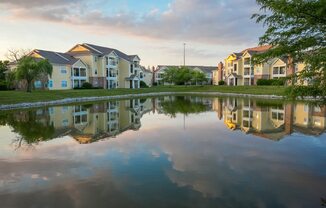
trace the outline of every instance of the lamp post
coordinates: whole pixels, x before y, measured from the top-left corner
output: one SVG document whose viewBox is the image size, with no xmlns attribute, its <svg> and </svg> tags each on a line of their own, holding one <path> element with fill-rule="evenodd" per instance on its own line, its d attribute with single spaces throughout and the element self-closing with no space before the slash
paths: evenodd
<svg viewBox="0 0 326 208">
<path fill-rule="evenodd" d="M 186 62 L 185 58 L 186 59 L 185 55 L 185 51 L 186 43 L 183 43 L 184 47 L 184 52 L 183 50 L 184 54 L 183 53 L 184 57 L 184 67 L 185 65 L 185 60 Z"/>
</svg>

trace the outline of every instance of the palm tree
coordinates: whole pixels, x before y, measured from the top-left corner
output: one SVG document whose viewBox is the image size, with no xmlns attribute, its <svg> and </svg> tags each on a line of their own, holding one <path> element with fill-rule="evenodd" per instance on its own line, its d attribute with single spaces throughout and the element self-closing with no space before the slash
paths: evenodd
<svg viewBox="0 0 326 208">
<path fill-rule="evenodd" d="M 16 77 L 19 81 L 24 80 L 26 81 L 27 85 L 27 92 L 31 92 L 32 88 L 32 82 L 36 80 L 41 78 L 41 76 L 47 75 L 51 76 L 53 68 L 47 59 L 37 60 L 36 59 L 28 56 L 25 56 L 18 61 L 18 65 L 15 74 L 16 72 Z"/>
</svg>

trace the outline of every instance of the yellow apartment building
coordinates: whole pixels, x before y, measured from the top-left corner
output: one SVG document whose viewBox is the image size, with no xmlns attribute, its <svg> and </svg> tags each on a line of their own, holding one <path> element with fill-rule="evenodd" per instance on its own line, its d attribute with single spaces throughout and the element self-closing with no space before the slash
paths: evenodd
<svg viewBox="0 0 326 208">
<path fill-rule="evenodd" d="M 217 69 L 213 74 L 213 84 L 218 86 L 218 82 L 221 80 L 225 81 L 226 84 L 231 86 L 244 85 L 256 85 L 259 79 L 276 79 L 285 77 L 298 72 L 304 69 L 305 65 L 301 63 L 294 64 L 294 66 L 290 68 L 289 61 L 287 57 L 283 57 L 271 59 L 263 63 L 259 64 L 254 64 L 252 58 L 255 54 L 264 53 L 272 47 L 269 45 L 265 45 L 246 49 L 240 52 L 230 54 L 224 61 L 224 64 L 220 63 Z M 308 82 L 303 82 L 306 84 Z"/>
</svg>

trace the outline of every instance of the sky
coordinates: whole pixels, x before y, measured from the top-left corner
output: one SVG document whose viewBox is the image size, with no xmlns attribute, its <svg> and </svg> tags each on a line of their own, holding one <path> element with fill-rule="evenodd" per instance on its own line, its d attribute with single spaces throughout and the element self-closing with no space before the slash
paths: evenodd
<svg viewBox="0 0 326 208">
<path fill-rule="evenodd" d="M 61 52 L 65 52 L 78 43 L 89 43 L 118 49 L 128 54 L 136 54 L 140 56 L 142 65 L 146 66 L 167 65 L 178 65 L 183 64 L 183 43 L 186 43 L 186 65 L 200 65 L 215 66 L 229 54 L 257 45 L 259 36 L 263 34 L 264 28 L 249 17 L 254 13 L 260 12 L 255 0 L 91 0 L 0 0 L 0 60 L 5 59 L 8 49 L 41 49 Z"/>
</svg>

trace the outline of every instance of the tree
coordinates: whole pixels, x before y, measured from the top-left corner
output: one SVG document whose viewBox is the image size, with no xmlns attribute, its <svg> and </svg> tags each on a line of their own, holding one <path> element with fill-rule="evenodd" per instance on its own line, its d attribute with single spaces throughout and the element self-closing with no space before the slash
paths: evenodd
<svg viewBox="0 0 326 208">
<path fill-rule="evenodd" d="M 326 82 L 325 78 L 326 68 L 326 14 L 326 0 L 298 0 L 294 1 L 284 0 L 256 0 L 261 7 L 262 14 L 255 14 L 251 17 L 258 23 L 263 23 L 267 28 L 266 32 L 260 38 L 260 44 L 268 44 L 272 45 L 272 48 L 266 52 L 258 55 L 254 58 L 256 62 L 261 62 L 271 58 L 284 56 L 288 57 L 290 67 L 295 75 L 291 77 L 293 91 L 294 93 L 299 86 L 294 85 L 295 79 L 304 80 L 312 80 L 310 88 L 313 88 L 319 91 L 319 95 L 325 97 L 326 93 Z M 294 73 L 294 64 L 302 62 L 306 65 L 305 69 L 299 73 Z"/>
<path fill-rule="evenodd" d="M 1 61 L 0 59 L 0 80 L 5 80 L 5 73 L 9 68 L 9 61 Z"/>
<path fill-rule="evenodd" d="M 163 75 L 163 81 L 167 83 L 174 84 L 176 84 L 177 80 L 177 78 L 178 68 L 176 67 L 168 67 L 170 68 L 166 69 Z"/>
<path fill-rule="evenodd" d="M 10 63 L 7 61 L 0 61 L 0 90 L 5 89 L 7 89 L 6 74 L 6 73 L 9 68 L 8 64 Z"/>
<path fill-rule="evenodd" d="M 17 62 L 22 58 L 25 56 L 26 56 L 33 50 L 27 49 L 19 49 L 11 48 L 13 49 L 8 49 L 7 53 L 6 54 L 6 58 L 11 62 Z"/>
<path fill-rule="evenodd" d="M 193 69 L 192 74 L 192 82 L 193 82 L 197 85 L 199 83 L 201 83 L 202 85 L 202 83 L 207 81 L 206 75 L 202 72 L 198 71 L 194 71 Z"/>
<path fill-rule="evenodd" d="M 27 56 L 25 56 L 18 61 L 18 65 L 15 74 L 16 72 L 16 78 L 19 80 L 25 80 L 27 84 L 27 92 L 31 92 L 32 88 L 32 82 L 36 80 L 41 78 L 41 76 L 45 76 L 50 75 L 51 77 L 52 71 L 52 66 L 49 62 L 49 61 L 45 59 L 38 61 L 37 62 L 34 58 Z"/>
</svg>

